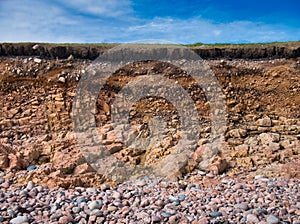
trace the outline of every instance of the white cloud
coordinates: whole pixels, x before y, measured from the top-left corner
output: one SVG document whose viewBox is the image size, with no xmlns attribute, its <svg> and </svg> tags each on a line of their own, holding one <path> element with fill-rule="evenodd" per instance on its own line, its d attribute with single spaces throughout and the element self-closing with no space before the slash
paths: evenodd
<svg viewBox="0 0 300 224">
<path fill-rule="evenodd" d="M 294 29 L 272 24 L 259 23 L 248 21 L 237 21 L 229 23 L 218 23 L 198 17 L 190 18 L 185 20 L 173 18 L 161 18 L 145 19 L 135 17 L 131 9 L 129 0 L 122 0 L 100 1 L 92 0 L 88 1 L 80 0 L 76 0 L 70 1 L 71 5 L 65 0 L 61 2 L 51 1 L 27 0 L 26 4 L 21 0 L 2 0 L 0 6 L 0 25 L 1 29 L 0 42 L 107 42 L 129 42 L 145 40 L 167 40 L 164 42 L 181 43 L 189 43 L 202 42 L 206 43 L 225 42 L 256 42 L 279 41 L 294 40 L 294 38 L 300 36 L 300 30 L 295 28 Z"/>
<path fill-rule="evenodd" d="M 69 7 L 71 7 L 76 10 L 81 12 L 86 13 L 92 14 L 98 16 L 115 17 L 127 15 L 132 12 L 130 0 L 105 0 L 107 1 L 101 0 L 103 1 L 95 0 L 71 0 L 73 1 L 65 0 L 61 0 L 62 3 Z"/>
<path fill-rule="evenodd" d="M 248 21 L 237 21 L 229 23 L 217 23 L 197 17 L 185 20 L 165 18 L 156 18 L 150 21 L 146 21 L 142 24 L 131 26 L 126 30 L 130 33 L 135 33 L 135 36 L 147 37 L 151 38 L 158 37 L 177 43 L 190 43 L 201 42 L 205 43 L 230 42 L 258 42 L 281 41 L 291 40 L 295 36 L 299 36 L 300 30 L 288 30 L 289 32 L 284 31 L 283 27 L 278 25 L 259 23 Z"/>
<path fill-rule="evenodd" d="M 46 2 L 33 0 L 34 1 L 29 1 L 25 4 L 20 4 L 20 1 L 16 0 L 12 0 L 8 1 L 3 1 L 0 14 L 0 20 L 1 34 L 0 41 L 8 41 L 12 42 L 25 41 L 42 41 L 46 42 L 51 41 L 59 42 L 76 40 L 78 38 L 76 36 L 72 36 L 64 35 L 64 31 L 65 31 L 70 27 L 78 25 L 77 21 L 72 20 L 65 13 L 62 9 L 54 5 L 48 4 Z M 9 14 L 5 13 L 9 11 Z"/>
</svg>

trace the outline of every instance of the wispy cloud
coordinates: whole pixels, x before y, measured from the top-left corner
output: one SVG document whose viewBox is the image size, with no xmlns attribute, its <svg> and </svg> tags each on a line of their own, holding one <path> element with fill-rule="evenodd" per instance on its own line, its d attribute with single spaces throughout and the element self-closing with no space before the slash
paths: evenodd
<svg viewBox="0 0 300 224">
<path fill-rule="evenodd" d="M 269 24 L 247 21 L 238 21 L 227 23 L 215 23 L 212 21 L 197 17 L 185 20 L 166 18 L 155 18 L 150 21 L 145 21 L 144 24 L 132 26 L 127 29 L 128 33 L 135 33 L 137 37 L 146 38 L 144 37 L 152 38 L 159 37 L 177 43 L 187 43 L 202 42 L 206 43 L 227 42 L 260 42 L 277 41 L 292 40 L 294 35 L 300 37 L 300 30 L 294 29 L 288 30 L 288 32 L 279 25 Z"/>
<path fill-rule="evenodd" d="M 65 6 L 73 8 L 73 10 L 94 15 L 96 16 L 115 17 L 127 15 L 131 13 L 132 13 L 131 2 L 130 0 L 111 0 L 107 1 L 91 0 L 71 0 L 73 1 L 65 0 L 61 0 L 60 2 L 64 4 Z"/>
<path fill-rule="evenodd" d="M 25 3 L 20 0 L 2 0 L 0 4 L 0 25 L 1 29 L 0 42 L 20 42 L 24 41 L 39 42 L 129 42 L 140 41 L 149 39 L 163 40 L 174 43 L 190 43 L 201 42 L 205 43 L 226 42 L 258 42 L 279 41 L 296 40 L 300 38 L 300 31 L 299 27 L 292 27 L 276 24 L 271 24 L 246 20 L 240 21 L 241 20 L 220 23 L 200 17 L 195 17 L 184 19 L 172 17 L 162 17 L 146 18 L 138 17 L 131 6 L 133 4 L 128 0 L 112 0 L 108 1 L 86 0 L 75 0 L 71 1 L 63 0 L 46 0 L 42 1 L 36 0 L 29 0 Z"/>
</svg>

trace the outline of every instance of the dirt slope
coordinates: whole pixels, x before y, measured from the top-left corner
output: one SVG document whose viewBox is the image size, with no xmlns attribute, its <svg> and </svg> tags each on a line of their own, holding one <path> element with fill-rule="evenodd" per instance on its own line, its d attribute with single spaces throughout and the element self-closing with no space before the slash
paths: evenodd
<svg viewBox="0 0 300 224">
<path fill-rule="evenodd" d="M 30 180 L 50 186 L 72 187 L 77 186 L 97 186 L 106 180 L 100 175 L 95 173 L 76 146 L 71 118 L 72 104 L 78 82 L 81 77 L 85 75 L 85 69 L 92 61 L 75 59 L 41 59 L 35 56 L 14 58 L 6 57 L 0 58 L 0 140 L 0 170 L 11 170 L 16 182 L 22 183 Z M 226 171 L 228 175 L 261 173 L 272 176 L 287 175 L 299 178 L 300 152 L 299 144 L 300 132 L 300 64 L 299 59 L 283 59 L 268 60 L 209 60 L 208 62 L 218 79 L 226 98 L 227 112 L 227 126 L 225 146 L 219 153 L 213 165 L 207 168 L 206 172 L 219 173 Z M 110 122 L 110 106 L 121 87 L 138 76 L 143 75 L 161 73 L 173 78 L 189 92 L 195 102 L 201 122 L 201 134 L 197 149 L 192 158 L 199 162 L 206 146 L 206 142 L 210 132 L 209 106 L 199 87 L 195 86 L 182 70 L 160 62 L 142 62 L 129 65 L 118 71 L 109 79 L 97 102 L 96 121 L 107 148 L 118 158 L 126 162 L 135 164 L 152 163 L 172 153 L 172 148 L 178 140 L 176 129 L 180 124 L 176 115 L 176 110 L 167 102 L 160 99 L 150 98 L 139 102 L 132 108 L 131 115 L 132 124 L 139 128 L 147 137 L 147 128 L 141 128 L 140 124 L 147 123 L 150 116 L 163 115 L 168 122 L 168 135 L 162 144 L 147 151 L 137 152 L 127 148 L 114 135 Z M 197 168 L 198 164 L 187 164 L 186 170 Z M 32 165 L 36 166 L 31 172 L 25 170 Z M 67 51 L 63 57 L 71 52 Z"/>
</svg>

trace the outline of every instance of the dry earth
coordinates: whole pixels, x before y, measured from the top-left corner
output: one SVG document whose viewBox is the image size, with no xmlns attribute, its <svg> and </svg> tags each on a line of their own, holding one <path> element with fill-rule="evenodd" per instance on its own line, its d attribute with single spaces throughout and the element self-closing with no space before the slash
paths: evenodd
<svg viewBox="0 0 300 224">
<path fill-rule="evenodd" d="M 300 178 L 300 59 L 280 59 L 242 60 L 207 60 L 220 83 L 226 99 L 227 127 L 224 146 L 213 159 L 209 166 L 203 166 L 203 158 L 208 146 L 207 142 L 210 131 L 209 105 L 202 91 L 185 72 L 167 63 L 147 61 L 130 64 L 115 72 L 107 82 L 97 101 L 96 121 L 106 148 L 119 159 L 132 164 L 152 164 L 172 153 L 172 149 L 178 141 L 179 135 L 176 131 L 180 124 L 176 108 L 163 99 L 152 97 L 138 101 L 131 109 L 130 118 L 132 126 L 136 127 L 136 131 L 145 137 L 149 135 L 147 124 L 151 117 L 158 115 L 163 116 L 168 125 L 168 134 L 162 143 L 143 151 L 139 151 L 128 148 L 116 138 L 110 120 L 110 106 L 121 88 L 137 76 L 153 74 L 162 74 L 177 81 L 189 92 L 197 107 L 201 124 L 201 132 L 197 148 L 185 168 L 177 175 L 169 178 L 177 179 L 186 174 L 187 181 L 200 183 L 205 187 L 215 183 L 206 176 L 196 179 L 188 173 L 195 169 L 207 171 L 208 177 L 224 173 L 230 176 L 254 176 L 260 174 L 268 176 L 279 176 Z M 9 184 L 22 185 L 31 180 L 36 183 L 53 187 L 73 188 L 77 186 L 90 187 L 98 187 L 104 182 L 111 182 L 95 172 L 88 163 L 75 143 L 71 114 L 73 100 L 79 79 L 85 75 L 85 69 L 92 61 L 73 58 L 63 59 L 46 59 L 29 57 L 4 57 L 0 58 L 0 133 L 0 170 L 5 171 L 4 177 L 10 180 Z M 7 187 L 7 183 L 3 182 L 0 187 Z"/>
</svg>

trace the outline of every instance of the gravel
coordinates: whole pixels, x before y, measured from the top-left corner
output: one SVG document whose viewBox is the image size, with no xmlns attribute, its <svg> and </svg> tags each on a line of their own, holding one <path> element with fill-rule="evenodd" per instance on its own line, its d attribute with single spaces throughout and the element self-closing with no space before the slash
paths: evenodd
<svg viewBox="0 0 300 224">
<path fill-rule="evenodd" d="M 207 223 L 256 223 L 260 222 L 269 224 L 284 223 L 299 223 L 300 218 L 300 205 L 299 180 L 278 178 L 255 178 L 241 179 L 225 176 L 218 180 L 214 186 L 203 188 L 200 184 L 187 182 L 183 179 L 176 182 L 170 182 L 156 178 L 145 178 L 135 182 L 125 183 L 112 187 L 106 184 L 98 189 L 78 187 L 66 190 L 57 188 L 51 189 L 45 186 L 36 185 L 30 180 L 26 186 L 19 187 L 13 186 L 0 189 L 0 223 L 108 223 Z"/>
</svg>

